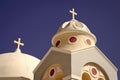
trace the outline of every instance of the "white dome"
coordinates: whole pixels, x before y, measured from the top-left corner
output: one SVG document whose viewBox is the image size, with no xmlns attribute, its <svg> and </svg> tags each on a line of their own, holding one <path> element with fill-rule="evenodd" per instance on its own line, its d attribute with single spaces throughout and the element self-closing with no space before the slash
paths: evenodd
<svg viewBox="0 0 120 80">
<path fill-rule="evenodd" d="M 2 78 L 7 77 L 21 77 L 30 78 L 28 79 L 33 80 L 33 71 L 40 61 L 40 60 L 34 57 L 27 54 L 22 53 L 18 51 L 16 51 L 14 52 L 7 53 L 1 54 L 0 55 L 0 77 L 4 77 Z"/>
<path fill-rule="evenodd" d="M 56 42 L 55 42 L 58 37 L 59 39 L 59 36 L 63 35 L 62 36 L 66 34 L 71 34 L 75 33 L 81 35 L 81 34 L 91 37 L 95 44 L 96 42 L 96 38 L 94 34 L 92 33 L 91 32 L 84 23 L 81 22 L 77 20 L 73 19 L 72 20 L 65 22 L 61 25 L 57 32 L 53 37 L 52 39 L 52 43 L 54 46 Z"/>
</svg>

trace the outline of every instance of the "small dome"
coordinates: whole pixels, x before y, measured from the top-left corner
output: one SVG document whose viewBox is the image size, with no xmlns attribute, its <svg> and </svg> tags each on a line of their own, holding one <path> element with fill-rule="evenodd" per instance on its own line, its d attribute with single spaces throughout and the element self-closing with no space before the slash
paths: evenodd
<svg viewBox="0 0 120 80">
<path fill-rule="evenodd" d="M 13 52 L 8 53 L 0 54 L 0 77 L 4 77 L 2 78 L 7 77 L 25 77 L 31 79 L 29 80 L 33 80 L 33 71 L 40 61 L 40 60 L 30 55 L 22 53 L 18 51 Z"/>
<path fill-rule="evenodd" d="M 62 25 L 58 30 L 56 34 L 53 36 L 52 40 L 52 44 L 55 45 L 54 39 L 55 40 L 58 36 L 68 33 L 67 34 L 77 33 L 75 34 L 82 34 L 92 37 L 95 43 L 96 43 L 96 39 L 95 35 L 91 33 L 91 32 L 84 23 L 78 21 L 74 19 L 75 20 L 71 20 L 64 23 Z"/>
<path fill-rule="evenodd" d="M 74 10 L 73 8 L 71 11 L 70 9 L 70 13 L 72 13 L 72 20 L 65 22 L 61 25 L 56 34 L 53 36 L 52 41 L 52 45 L 59 48 L 64 49 L 71 51 L 75 51 L 86 48 L 93 46 L 96 44 L 96 39 L 95 35 L 91 33 L 91 32 L 84 23 L 81 22 L 75 19 L 75 15 L 77 15 L 77 14 Z"/>
</svg>

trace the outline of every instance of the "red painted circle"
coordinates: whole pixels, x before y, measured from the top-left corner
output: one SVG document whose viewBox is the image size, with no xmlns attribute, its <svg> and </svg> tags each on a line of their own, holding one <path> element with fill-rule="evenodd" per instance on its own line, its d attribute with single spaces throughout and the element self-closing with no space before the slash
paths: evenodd
<svg viewBox="0 0 120 80">
<path fill-rule="evenodd" d="M 87 39 L 86 41 L 88 45 L 91 45 L 91 43 L 90 39 Z"/>
<path fill-rule="evenodd" d="M 60 40 L 57 41 L 55 46 L 58 47 L 60 43 Z"/>
<path fill-rule="evenodd" d="M 52 68 L 50 71 L 50 76 L 53 76 L 55 72 L 54 68 L 53 70 Z"/>
<path fill-rule="evenodd" d="M 95 75 L 97 74 L 97 70 L 94 68 L 92 68 L 92 74 Z"/>
<path fill-rule="evenodd" d="M 69 41 L 72 42 L 76 42 L 77 38 L 75 37 L 70 37 Z"/>
</svg>

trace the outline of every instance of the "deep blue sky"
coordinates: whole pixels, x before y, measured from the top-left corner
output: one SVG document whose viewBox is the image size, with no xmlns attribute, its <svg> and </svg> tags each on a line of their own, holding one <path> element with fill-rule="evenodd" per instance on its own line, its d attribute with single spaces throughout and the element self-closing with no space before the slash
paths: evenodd
<svg viewBox="0 0 120 80">
<path fill-rule="evenodd" d="M 42 58 L 51 46 L 51 40 L 53 35 L 54 35 L 61 24 L 66 21 L 71 20 L 71 15 L 68 11 L 72 8 L 75 8 L 75 10 L 78 14 L 76 17 L 77 20 L 81 21 L 86 24 L 91 31 L 96 35 L 97 39 L 97 44 L 96 44 L 100 49 L 113 63 L 120 70 L 120 20 L 120 1 L 118 0 L 41 0 L 37 1 L 27 0 L 0 0 L 0 53 L 4 53 L 13 51 L 16 49 L 16 45 L 13 42 L 14 39 L 15 41 L 18 37 L 22 38 L 22 42 L 24 42 L 25 46 L 21 48 L 23 52 L 34 56 L 38 58 L 43 59 Z M 120 72 L 118 72 L 119 78 L 120 76 Z"/>
</svg>

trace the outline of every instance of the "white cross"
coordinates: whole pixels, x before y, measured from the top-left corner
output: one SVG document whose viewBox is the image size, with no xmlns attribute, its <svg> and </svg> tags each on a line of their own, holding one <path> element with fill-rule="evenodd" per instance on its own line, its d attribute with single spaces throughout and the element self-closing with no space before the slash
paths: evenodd
<svg viewBox="0 0 120 80">
<path fill-rule="evenodd" d="M 20 46 L 24 46 L 24 43 L 21 43 L 21 38 L 18 38 L 18 41 L 14 40 L 14 43 L 18 44 L 17 45 L 17 49 L 20 49 Z"/>
<path fill-rule="evenodd" d="M 75 19 L 75 15 L 77 15 L 77 14 L 74 9 L 74 7 L 71 11 L 70 9 L 70 13 L 72 14 L 72 19 L 74 20 Z"/>
</svg>

